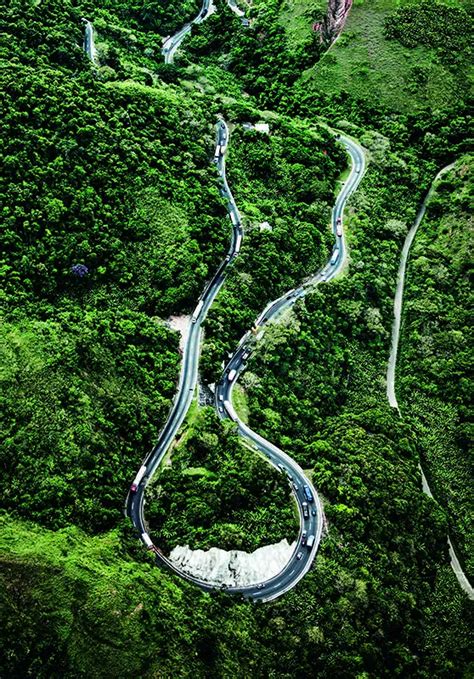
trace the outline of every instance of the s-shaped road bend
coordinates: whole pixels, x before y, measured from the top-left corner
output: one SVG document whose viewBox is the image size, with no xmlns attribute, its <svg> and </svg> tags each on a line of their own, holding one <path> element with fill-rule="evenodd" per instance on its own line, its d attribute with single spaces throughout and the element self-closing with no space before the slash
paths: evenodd
<svg viewBox="0 0 474 679">
<path fill-rule="evenodd" d="M 199 13 L 191 22 L 187 24 L 176 33 L 165 40 L 162 47 L 162 53 L 164 57 L 165 64 L 172 64 L 173 62 L 175 53 L 185 38 L 191 31 L 193 25 L 198 24 L 207 19 L 214 10 L 212 0 L 203 0 L 203 4 Z"/>
<path fill-rule="evenodd" d="M 158 443 L 144 461 L 133 482 L 126 500 L 126 511 L 145 546 L 156 554 L 157 562 L 164 563 L 178 575 L 208 591 L 220 588 L 194 577 L 177 568 L 151 541 L 144 518 L 145 489 L 156 471 L 183 422 L 190 405 L 197 382 L 201 334 L 201 326 L 211 305 L 225 280 L 228 268 L 239 254 L 243 237 L 241 218 L 226 179 L 225 156 L 229 139 L 229 129 L 222 119 L 217 125 L 217 142 L 214 158 L 221 180 L 221 194 L 228 200 L 228 211 L 232 225 L 231 246 L 224 260 L 201 296 L 191 319 L 189 334 L 185 346 L 178 390 L 170 415 L 159 437 Z M 295 549 L 282 571 L 267 581 L 246 586 L 226 587 L 228 592 L 242 595 L 249 599 L 268 601 L 275 599 L 293 587 L 308 571 L 315 557 L 321 538 L 323 518 L 321 505 L 316 490 L 299 465 L 288 455 L 251 429 L 238 418 L 231 401 L 232 389 L 245 366 L 250 351 L 249 342 L 252 332 L 248 331 L 241 340 L 216 388 L 216 408 L 221 419 L 229 418 L 236 423 L 239 434 L 245 438 L 250 446 L 266 456 L 269 462 L 288 477 L 300 513 L 300 530 Z M 346 149 L 351 159 L 351 171 L 338 196 L 332 214 L 332 227 L 335 238 L 335 243 L 329 262 L 302 285 L 270 303 L 256 320 L 253 330 L 258 339 L 264 326 L 281 314 L 320 283 L 334 278 L 342 269 L 347 259 L 347 252 L 342 225 L 343 210 L 348 198 L 357 189 L 365 170 L 365 158 L 362 148 L 353 140 L 341 135 L 339 139 Z"/>
</svg>

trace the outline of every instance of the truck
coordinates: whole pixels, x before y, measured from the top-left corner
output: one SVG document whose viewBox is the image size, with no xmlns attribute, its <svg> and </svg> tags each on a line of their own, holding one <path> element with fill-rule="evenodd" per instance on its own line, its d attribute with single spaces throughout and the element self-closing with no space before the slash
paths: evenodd
<svg viewBox="0 0 474 679">
<path fill-rule="evenodd" d="M 338 237 L 342 237 L 343 234 L 342 229 L 342 218 L 340 217 L 338 217 L 336 221 L 336 234 Z"/>
<path fill-rule="evenodd" d="M 333 265 L 337 262 L 339 255 L 339 249 L 337 248 L 335 248 L 332 254 L 331 261 L 330 259 L 330 264 Z"/>
<path fill-rule="evenodd" d="M 239 232 L 236 237 L 236 242 L 234 252 L 235 254 L 240 252 L 240 249 L 242 240 L 242 236 Z"/>
<path fill-rule="evenodd" d="M 219 143 L 216 147 L 216 148 L 213 161 L 216 163 L 218 162 L 221 154 L 221 146 Z"/>
<path fill-rule="evenodd" d="M 314 498 L 312 493 L 308 485 L 304 485 L 303 487 L 303 491 L 306 498 L 310 503 L 314 502 Z"/>
<path fill-rule="evenodd" d="M 304 519 L 308 519 L 309 517 L 309 513 L 308 504 L 307 502 L 303 502 L 302 505 L 303 515 Z"/>
<path fill-rule="evenodd" d="M 155 550 L 155 547 L 151 539 L 148 534 L 149 533 L 144 532 L 141 536 L 143 541 L 149 550 Z"/>
<path fill-rule="evenodd" d="M 136 476 L 131 485 L 130 490 L 132 492 L 136 492 L 137 489 L 147 470 L 146 466 L 142 465 L 139 470 Z"/>
<path fill-rule="evenodd" d="M 306 543 L 306 547 L 310 550 L 313 546 L 315 541 L 315 537 L 314 534 L 312 534 L 308 536 Z"/>
<path fill-rule="evenodd" d="M 229 373 L 227 378 L 229 382 L 232 382 L 234 379 L 236 375 L 236 371 L 235 369 L 231 369 Z"/>
<path fill-rule="evenodd" d="M 229 416 L 232 421 L 237 421 L 237 416 L 230 402 L 230 401 L 225 400 L 227 401 L 224 401 L 224 405 L 225 409 Z"/>
<path fill-rule="evenodd" d="M 203 300 L 200 300 L 193 314 L 192 319 L 192 323 L 196 323 L 197 320 L 202 309 L 204 302 Z"/>
</svg>

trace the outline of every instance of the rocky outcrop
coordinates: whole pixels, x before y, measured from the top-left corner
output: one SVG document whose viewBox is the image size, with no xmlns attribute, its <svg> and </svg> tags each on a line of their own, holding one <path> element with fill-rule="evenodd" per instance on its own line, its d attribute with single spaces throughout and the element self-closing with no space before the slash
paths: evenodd
<svg viewBox="0 0 474 679">
<path fill-rule="evenodd" d="M 314 24 L 313 29 L 319 32 L 321 37 L 321 42 L 322 42 L 328 45 L 333 42 L 343 29 L 347 16 L 351 8 L 353 0 L 328 0 L 328 7 L 326 16 L 323 18 L 322 22 Z"/>
<path fill-rule="evenodd" d="M 296 543 L 291 544 L 285 539 L 278 543 L 262 547 L 251 553 L 236 550 L 228 551 L 217 548 L 212 548 L 206 551 L 202 550 L 191 550 L 188 545 L 175 547 L 168 557 L 172 563 L 187 574 L 214 585 L 238 586 L 253 585 L 267 580 L 278 574 L 288 562 L 295 548 Z"/>
</svg>

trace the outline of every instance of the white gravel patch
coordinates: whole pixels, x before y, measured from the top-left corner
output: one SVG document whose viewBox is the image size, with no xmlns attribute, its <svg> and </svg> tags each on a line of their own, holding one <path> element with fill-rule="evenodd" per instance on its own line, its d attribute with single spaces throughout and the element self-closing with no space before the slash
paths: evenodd
<svg viewBox="0 0 474 679">
<path fill-rule="evenodd" d="M 169 557 L 171 562 L 186 573 L 214 585 L 240 586 L 253 585 L 268 580 L 281 572 L 290 559 L 296 545 L 295 541 L 290 545 L 286 539 L 278 543 L 258 548 L 252 553 L 236 550 L 227 551 L 214 547 L 206 551 L 202 550 L 191 550 L 188 545 L 175 547 Z"/>
<path fill-rule="evenodd" d="M 183 315 L 179 316 L 173 316 L 169 317 L 167 321 L 171 328 L 179 332 L 180 334 L 180 339 L 179 346 L 182 352 L 183 351 L 189 334 L 190 325 L 191 321 L 191 316 L 187 315 Z"/>
</svg>

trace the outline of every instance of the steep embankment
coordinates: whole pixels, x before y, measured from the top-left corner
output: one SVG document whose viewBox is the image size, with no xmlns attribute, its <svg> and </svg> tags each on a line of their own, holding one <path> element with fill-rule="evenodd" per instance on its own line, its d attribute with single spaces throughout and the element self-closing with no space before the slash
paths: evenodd
<svg viewBox="0 0 474 679">
<path fill-rule="evenodd" d="M 329 44 L 341 33 L 352 5 L 353 0 L 328 0 L 328 7 L 327 12 L 319 29 L 321 33 L 322 38 L 325 43 Z"/>
<path fill-rule="evenodd" d="M 413 244 L 407 269 L 405 297 L 397 378 L 397 394 L 402 415 L 411 420 L 421 451 L 424 467 L 434 496 L 449 516 L 449 532 L 461 561 L 471 582 L 474 578 L 474 528 L 472 520 L 473 495 L 471 482 L 473 474 L 472 459 L 469 452 L 470 408 L 472 389 L 470 348 L 472 344 L 472 298 L 469 292 L 472 257 L 469 250 L 473 227 L 470 206 L 472 191 L 473 158 L 468 156 L 461 159 L 439 182 Z"/>
</svg>

